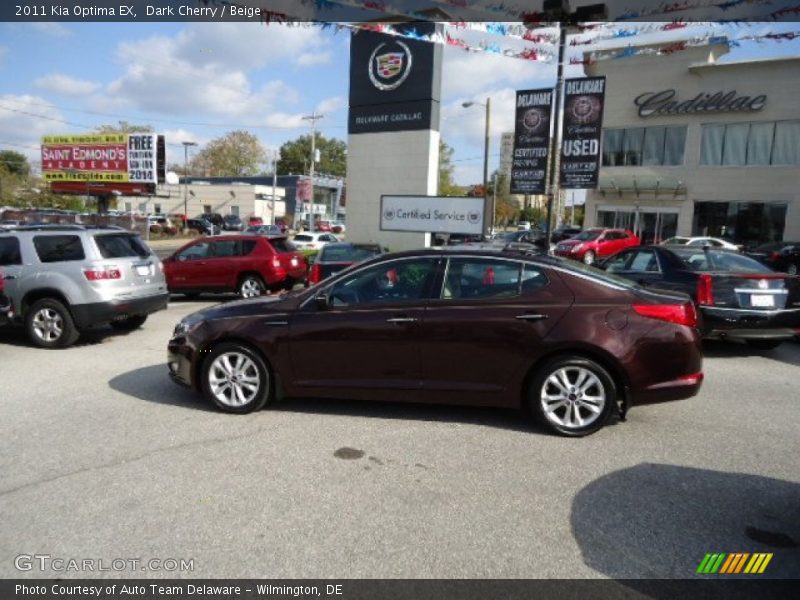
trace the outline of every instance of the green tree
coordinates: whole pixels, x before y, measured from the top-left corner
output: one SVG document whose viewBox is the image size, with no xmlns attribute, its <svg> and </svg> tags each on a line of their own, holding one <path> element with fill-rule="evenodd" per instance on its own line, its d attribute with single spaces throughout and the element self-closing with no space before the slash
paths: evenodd
<svg viewBox="0 0 800 600">
<path fill-rule="evenodd" d="M 192 168 L 213 176 L 251 176 L 256 175 L 261 171 L 261 167 L 267 160 L 266 151 L 256 136 L 243 130 L 236 130 L 211 141 L 200 151 L 192 162 Z"/>
<path fill-rule="evenodd" d="M 154 133 L 154 128 L 150 125 L 140 125 L 132 124 L 126 121 L 118 121 L 116 125 L 106 124 L 101 125 L 95 128 L 96 133 L 110 134 L 119 133 Z"/>
<path fill-rule="evenodd" d="M 447 143 L 440 139 L 439 146 L 439 172 L 438 195 L 443 196 L 461 196 L 465 194 L 464 188 L 455 184 L 453 179 L 454 175 L 454 168 L 452 162 L 454 151 Z"/>
<path fill-rule="evenodd" d="M 347 158 L 346 142 L 334 138 L 326 138 L 317 131 L 315 138 L 315 149 L 319 150 L 320 162 L 315 165 L 315 172 L 340 177 L 346 176 Z M 311 133 L 283 144 L 280 149 L 280 157 L 277 167 L 277 171 L 279 175 L 300 174 L 305 174 L 309 172 L 311 157 Z"/>
<path fill-rule="evenodd" d="M 26 156 L 18 152 L 10 150 L 4 150 L 0 152 L 0 172 L 23 178 L 27 178 L 30 173 L 30 166 Z"/>
</svg>

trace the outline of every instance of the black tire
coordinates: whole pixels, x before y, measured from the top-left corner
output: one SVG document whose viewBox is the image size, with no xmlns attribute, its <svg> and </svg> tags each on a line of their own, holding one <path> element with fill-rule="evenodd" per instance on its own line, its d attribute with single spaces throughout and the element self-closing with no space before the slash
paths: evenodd
<svg viewBox="0 0 800 600">
<path fill-rule="evenodd" d="M 590 250 L 585 253 L 583 257 L 582 261 L 584 264 L 591 265 L 595 264 L 596 260 L 596 256 L 594 252 Z"/>
<path fill-rule="evenodd" d="M 771 350 L 777 348 L 781 343 L 782 345 L 783 340 L 766 340 L 750 339 L 745 341 L 748 347 L 758 350 Z"/>
<path fill-rule="evenodd" d="M 237 294 L 243 298 L 257 297 L 263 295 L 266 291 L 266 287 L 260 276 L 247 274 L 241 277 L 237 289 Z"/>
<path fill-rule="evenodd" d="M 197 299 L 200 295 L 199 293 L 193 292 L 191 293 L 183 293 L 183 296 L 188 300 L 193 300 Z"/>
<path fill-rule="evenodd" d="M 141 327 L 146 321 L 148 317 L 147 315 L 137 315 L 128 317 L 122 320 L 112 321 L 110 324 L 112 328 L 121 331 L 132 331 Z"/>
<path fill-rule="evenodd" d="M 787 273 L 791 275 L 798 275 L 798 270 L 799 272 L 800 268 L 797 263 L 792 263 L 787 266 Z"/>
<path fill-rule="evenodd" d="M 70 346 L 78 340 L 80 333 L 76 327 L 70 312 L 61 301 L 48 298 L 36 301 L 27 311 L 25 317 L 25 324 L 26 332 L 30 340 L 36 345 L 43 348 L 62 348 Z"/>
<path fill-rule="evenodd" d="M 261 409 L 272 400 L 274 394 L 271 371 L 262 357 L 245 345 L 233 342 L 226 342 L 213 347 L 201 366 L 201 387 L 204 397 L 222 411 L 237 414 L 245 414 Z M 258 376 L 257 388 L 253 391 L 244 380 Z M 224 356 L 228 356 L 228 364 L 233 368 L 229 372 L 224 365 Z M 238 387 L 247 397 L 236 395 L 234 386 Z M 240 401 L 243 397 L 247 401 Z"/>
<path fill-rule="evenodd" d="M 527 395 L 528 409 L 534 418 L 553 432 L 570 437 L 582 437 L 595 432 L 604 426 L 617 404 L 617 389 L 613 379 L 603 367 L 594 361 L 580 356 L 561 356 L 548 361 L 539 367 L 531 380 Z M 569 384 L 581 383 L 578 377 L 586 373 L 591 374 L 583 380 L 587 386 L 581 391 L 577 386 L 555 385 L 550 377 L 554 377 L 563 382 L 561 374 L 565 370 Z M 556 407 L 547 411 L 543 405 L 547 402 Z M 559 405 L 557 398 L 563 391 L 564 398 Z M 544 400 L 543 395 L 549 396 L 551 400 Z M 601 397 L 605 398 L 602 403 L 596 399 Z M 587 421 L 582 426 L 581 420 Z M 598 408 L 597 412 L 590 407 Z"/>
</svg>

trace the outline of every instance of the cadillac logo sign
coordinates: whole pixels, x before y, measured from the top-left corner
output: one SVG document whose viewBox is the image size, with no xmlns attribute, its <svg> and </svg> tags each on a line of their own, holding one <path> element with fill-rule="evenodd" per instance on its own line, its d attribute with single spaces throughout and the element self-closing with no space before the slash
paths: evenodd
<svg viewBox="0 0 800 600">
<path fill-rule="evenodd" d="M 407 78 L 411 71 L 413 59 L 409 47 L 401 41 L 394 41 L 378 45 L 372 53 L 369 61 L 368 70 L 370 80 L 376 88 L 382 91 L 389 91 L 397 89 Z"/>
</svg>

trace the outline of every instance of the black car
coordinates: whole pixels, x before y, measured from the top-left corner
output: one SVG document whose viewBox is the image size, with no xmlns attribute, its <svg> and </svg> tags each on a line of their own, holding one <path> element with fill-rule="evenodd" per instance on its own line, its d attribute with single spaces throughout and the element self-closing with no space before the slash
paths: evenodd
<svg viewBox="0 0 800 600">
<path fill-rule="evenodd" d="M 186 222 L 186 228 L 192 230 L 196 231 L 202 235 L 216 235 L 220 233 L 219 228 L 214 225 L 209 221 L 205 219 L 188 219 Z"/>
<path fill-rule="evenodd" d="M 339 272 L 352 265 L 374 257 L 389 251 L 374 243 L 357 243 L 341 242 L 339 243 L 329 243 L 324 245 L 317 254 L 309 272 L 307 283 L 315 284 Z"/>
<path fill-rule="evenodd" d="M 546 251 L 546 238 L 541 230 L 535 229 L 530 230 L 521 230 L 503 233 L 497 235 L 492 239 L 492 243 L 499 244 L 521 244 L 533 246 L 539 250 Z"/>
<path fill-rule="evenodd" d="M 199 219 L 203 219 L 208 221 L 221 230 L 224 229 L 225 221 L 222 215 L 218 213 L 204 213 L 194 218 Z"/>
<path fill-rule="evenodd" d="M 224 217 L 222 226 L 223 230 L 228 231 L 242 231 L 244 227 L 243 223 L 238 215 L 229 214 Z"/>
<path fill-rule="evenodd" d="M 561 226 L 554 229 L 552 234 L 551 241 L 553 243 L 557 243 L 564 240 L 569 239 L 582 232 L 582 230 L 580 227 L 568 226 Z"/>
<path fill-rule="evenodd" d="M 606 259 L 601 266 L 606 271 L 632 280 L 644 286 L 688 293 L 697 304 L 702 316 L 702 334 L 707 338 L 743 340 L 753 347 L 767 350 L 776 347 L 782 342 L 793 339 L 800 329 L 800 277 L 775 272 L 758 261 L 733 251 L 705 247 L 693 248 L 682 246 L 639 246 L 624 250 Z"/>
<path fill-rule="evenodd" d="M 797 275 L 800 270 L 800 242 L 772 242 L 757 247 L 751 250 L 746 251 L 746 255 L 751 257 L 763 263 L 776 271 L 781 271 L 793 275 Z"/>
</svg>

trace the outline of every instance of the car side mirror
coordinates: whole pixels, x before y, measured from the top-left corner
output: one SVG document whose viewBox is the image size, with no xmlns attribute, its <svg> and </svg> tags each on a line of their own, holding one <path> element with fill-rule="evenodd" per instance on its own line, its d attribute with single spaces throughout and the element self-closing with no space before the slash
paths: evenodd
<svg viewBox="0 0 800 600">
<path fill-rule="evenodd" d="M 329 310 L 331 305 L 331 299 L 327 292 L 321 292 L 314 297 L 314 303 L 318 310 Z"/>
</svg>

